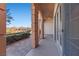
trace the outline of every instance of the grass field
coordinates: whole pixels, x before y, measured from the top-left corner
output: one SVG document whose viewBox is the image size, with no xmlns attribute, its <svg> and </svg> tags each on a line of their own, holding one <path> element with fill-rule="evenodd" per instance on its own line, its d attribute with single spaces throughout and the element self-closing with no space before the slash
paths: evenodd
<svg viewBox="0 0 79 59">
<path fill-rule="evenodd" d="M 21 32 L 17 33 L 14 33 L 6 34 L 6 37 L 7 45 L 20 40 L 28 38 L 30 35 L 30 33 L 28 32 Z"/>
</svg>

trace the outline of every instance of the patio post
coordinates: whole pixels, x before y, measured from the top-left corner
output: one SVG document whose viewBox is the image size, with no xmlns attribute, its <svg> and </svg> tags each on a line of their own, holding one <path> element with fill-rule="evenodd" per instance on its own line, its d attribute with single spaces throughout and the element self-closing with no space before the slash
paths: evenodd
<svg viewBox="0 0 79 59">
<path fill-rule="evenodd" d="M 32 48 L 36 48 L 38 45 L 38 15 L 37 4 L 34 4 L 33 2 L 32 7 Z"/>
<path fill-rule="evenodd" d="M 6 40 L 5 36 L 6 32 L 6 16 L 5 5 L 7 4 L 0 3 L 0 56 L 2 56 L 6 55 Z"/>
<path fill-rule="evenodd" d="M 44 19 L 42 19 L 42 23 L 41 28 L 42 26 L 41 33 L 41 38 L 44 39 Z"/>
</svg>

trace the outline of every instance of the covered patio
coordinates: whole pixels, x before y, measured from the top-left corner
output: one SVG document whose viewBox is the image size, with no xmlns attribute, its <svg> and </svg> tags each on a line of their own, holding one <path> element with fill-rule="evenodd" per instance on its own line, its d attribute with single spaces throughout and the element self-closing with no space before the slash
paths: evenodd
<svg viewBox="0 0 79 59">
<path fill-rule="evenodd" d="M 52 35 L 52 37 L 54 33 L 53 22 L 53 18 L 54 8 L 54 4 L 53 3 L 51 4 L 42 4 L 38 3 L 36 4 L 32 4 L 32 48 L 35 48 L 39 46 L 40 39 L 42 39 L 43 40 L 45 35 Z M 52 38 L 53 40 L 53 37 Z"/>
<path fill-rule="evenodd" d="M 51 3 L 52 4 L 43 4 L 37 3 L 39 4 L 32 4 L 32 48 L 33 48 L 35 49 L 31 49 L 26 55 L 27 56 L 58 56 L 59 54 L 59 53 L 55 44 L 56 44 L 54 38 L 53 33 L 54 35 L 53 21 L 54 7 L 55 4 Z"/>
<path fill-rule="evenodd" d="M 54 32 L 53 25 L 53 21 L 54 7 L 55 3 L 54 5 L 53 3 L 47 4 L 33 3 L 32 6 L 32 41 L 31 39 L 32 43 L 32 49 L 27 53 L 23 52 L 26 53 L 23 55 L 30 56 L 58 56 L 59 54 L 59 53 L 55 44 L 54 37 L 53 36 Z M 2 43 L 2 47 L 1 45 L 2 50 L 1 48 L 0 51 L 2 51 L 0 54 L 1 55 L 6 55 L 6 47 L 5 49 L 6 45 L 7 44 Z M 2 39 L 0 42 L 2 41 L 6 43 L 5 39 L 7 39 L 3 37 L 3 41 Z M 2 4 L 0 6 L 2 5 L 3 6 L 2 10 L 4 8 L 5 11 L 5 4 Z M 3 28 L 4 29 L 4 33 L 3 31 L 2 34 L 5 34 L 5 31 L 7 29 Z M 24 44 L 24 46 L 23 47 L 29 48 L 27 47 L 26 46 L 24 42 L 22 45 Z M 3 26 L 4 25 L 5 27 L 4 23 L 5 25 L 5 22 L 1 25 Z M 6 20 L 4 16 L 4 20 L 3 18 L 4 22 Z"/>
</svg>

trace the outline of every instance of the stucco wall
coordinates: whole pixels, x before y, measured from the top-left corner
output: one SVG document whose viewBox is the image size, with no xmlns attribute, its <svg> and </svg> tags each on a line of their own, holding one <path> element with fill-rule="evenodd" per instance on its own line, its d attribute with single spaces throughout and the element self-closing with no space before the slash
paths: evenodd
<svg viewBox="0 0 79 59">
<path fill-rule="evenodd" d="M 53 34 L 53 19 L 49 20 L 46 20 L 44 23 L 44 34 Z"/>
</svg>

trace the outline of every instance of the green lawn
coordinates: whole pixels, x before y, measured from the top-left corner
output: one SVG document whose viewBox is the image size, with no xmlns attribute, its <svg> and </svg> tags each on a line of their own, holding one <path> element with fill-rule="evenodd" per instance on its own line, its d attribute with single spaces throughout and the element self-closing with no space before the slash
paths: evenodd
<svg viewBox="0 0 79 59">
<path fill-rule="evenodd" d="M 6 34 L 7 45 L 20 40 L 28 38 L 30 35 L 30 33 L 28 32 L 20 32 L 18 33 L 14 33 Z"/>
</svg>

